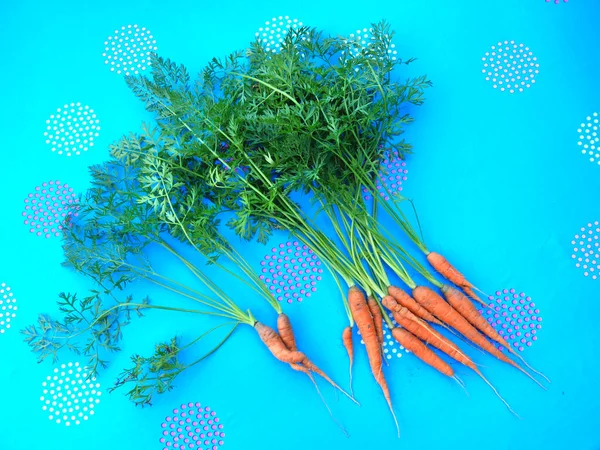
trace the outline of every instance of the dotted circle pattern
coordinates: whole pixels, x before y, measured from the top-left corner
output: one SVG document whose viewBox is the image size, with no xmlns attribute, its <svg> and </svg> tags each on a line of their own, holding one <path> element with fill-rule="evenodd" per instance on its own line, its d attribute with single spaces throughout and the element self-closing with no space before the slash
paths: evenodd
<svg viewBox="0 0 600 450">
<path fill-rule="evenodd" d="M 390 199 L 388 192 L 389 192 L 393 195 L 401 192 L 403 188 L 402 186 L 403 182 L 407 180 L 408 169 L 406 167 L 406 162 L 399 157 L 397 151 L 387 154 L 383 162 L 383 168 L 380 172 L 377 182 L 377 189 L 382 198 L 387 201 Z M 367 188 L 363 188 L 364 199 L 368 201 L 372 198 Z M 384 190 L 384 185 L 387 190 Z"/>
<path fill-rule="evenodd" d="M 266 50 L 275 53 L 281 49 L 281 45 L 284 41 L 286 35 L 290 29 L 296 29 L 303 26 L 303 23 L 296 19 L 292 19 L 288 16 L 280 16 L 277 18 L 273 17 L 270 21 L 266 21 L 264 26 L 259 28 L 259 29 L 255 34 L 256 38 L 262 43 Z"/>
<path fill-rule="evenodd" d="M 539 63 L 531 50 L 523 44 L 518 44 L 513 41 L 498 42 L 497 46 L 491 46 L 491 52 L 486 52 L 482 59 L 484 68 L 481 70 L 485 75 L 485 79 L 492 82 L 494 88 L 498 88 L 502 91 L 507 91 L 511 93 L 519 92 L 523 92 L 525 88 L 530 88 L 535 82 L 535 76 L 539 74 Z"/>
<path fill-rule="evenodd" d="M 523 351 L 526 347 L 530 347 L 533 342 L 537 340 L 537 332 L 542 328 L 540 312 L 529 296 L 522 292 L 517 293 L 515 289 L 511 288 L 497 291 L 488 297 L 490 303 L 488 309 L 480 309 L 479 311 L 507 342 L 512 346 L 514 350 Z M 506 350 L 501 345 L 494 343 L 501 350 Z"/>
<path fill-rule="evenodd" d="M 59 180 L 41 183 L 42 185 L 36 187 L 34 192 L 29 194 L 24 200 L 25 208 L 21 215 L 25 218 L 24 224 L 28 226 L 31 233 L 48 238 L 54 236 L 59 238 L 62 224 L 68 213 L 69 205 L 78 203 L 77 196 L 68 184 L 62 184 Z M 77 216 L 76 212 L 72 215 Z"/>
<path fill-rule="evenodd" d="M 4 282 L 0 284 L 0 335 L 4 334 L 6 330 L 10 329 L 11 325 L 10 321 L 16 317 L 17 306 L 17 302 L 13 295 L 10 288 Z"/>
<path fill-rule="evenodd" d="M 49 420 L 69 426 L 73 424 L 78 425 L 83 421 L 87 421 L 95 412 L 94 408 L 100 401 L 101 394 L 100 385 L 95 378 L 89 376 L 87 369 L 81 367 L 78 362 L 70 362 L 54 369 L 53 374 L 46 377 L 46 381 L 42 382 L 43 390 L 40 399 L 43 405 L 42 409 L 48 413 Z"/>
<path fill-rule="evenodd" d="M 580 233 L 576 234 L 571 242 L 574 246 L 573 250 L 572 259 L 576 260 L 575 267 L 583 269 L 585 277 L 591 276 L 592 279 L 596 280 L 600 271 L 600 246 L 599 242 L 600 230 L 599 222 L 587 223 L 587 226 L 580 228 Z"/>
<path fill-rule="evenodd" d="M 102 55 L 105 59 L 105 64 L 110 66 L 110 70 L 119 74 L 123 73 L 127 76 L 134 74 L 137 75 L 140 71 L 144 71 L 151 64 L 151 57 L 157 50 L 156 42 L 149 30 L 144 27 L 140 27 L 136 24 L 132 25 L 130 24 L 114 31 L 113 35 L 109 36 L 104 43 L 105 47 L 105 51 Z"/>
<path fill-rule="evenodd" d="M 594 112 L 592 115 L 587 117 L 585 121 L 581 123 L 580 128 L 578 128 L 579 138 L 578 144 L 582 149 L 582 154 L 590 156 L 589 157 L 590 162 L 596 162 L 600 165 L 600 144 L 599 146 L 600 139 L 598 136 L 598 131 L 599 121 L 598 112 Z"/>
<path fill-rule="evenodd" d="M 270 290 L 278 301 L 286 301 L 291 304 L 295 298 L 298 303 L 311 296 L 311 294 L 317 291 L 317 284 L 322 278 L 323 269 L 321 267 L 322 263 L 310 248 L 295 241 L 289 241 L 271 249 L 271 253 L 266 255 L 261 263 L 261 273 L 260 277 Z"/>
<path fill-rule="evenodd" d="M 384 320 L 383 325 L 384 336 L 383 351 L 386 359 L 391 360 L 394 354 L 397 358 L 401 358 L 403 352 L 408 353 L 411 351 L 407 350 L 394 339 L 388 326 Z M 395 327 L 399 325 L 394 319 L 392 314 L 388 312 L 388 315 Z M 364 341 L 361 339 L 360 343 L 364 345 Z M 357 331 L 357 332 L 360 337 L 360 331 Z"/>
<path fill-rule="evenodd" d="M 360 55 L 362 51 L 368 48 L 372 43 L 375 38 L 372 34 L 372 28 L 365 28 L 361 29 L 358 29 L 355 33 L 351 33 L 348 40 L 344 41 L 347 45 L 350 41 L 358 45 L 354 47 L 349 50 L 349 56 L 354 57 Z M 387 56 L 394 62 L 397 58 L 397 52 L 395 44 L 392 43 L 387 50 Z"/>
<path fill-rule="evenodd" d="M 215 412 L 208 407 L 202 407 L 200 403 L 191 403 L 183 404 L 178 408 L 173 409 L 173 415 L 167 416 L 161 426 L 163 430 L 160 441 L 163 446 L 163 450 L 178 449 L 183 450 L 189 449 L 206 450 L 216 450 L 224 444 L 225 433 L 223 431 L 223 426 L 220 421 Z"/>
<path fill-rule="evenodd" d="M 47 127 L 44 133 L 46 144 L 50 145 L 52 150 L 60 155 L 65 154 L 68 156 L 74 155 L 80 155 L 82 151 L 86 151 L 94 145 L 94 139 L 98 137 L 100 128 L 98 118 L 92 109 L 88 105 L 82 106 L 80 102 L 74 103 L 74 102 L 57 109 L 46 121 Z"/>
</svg>

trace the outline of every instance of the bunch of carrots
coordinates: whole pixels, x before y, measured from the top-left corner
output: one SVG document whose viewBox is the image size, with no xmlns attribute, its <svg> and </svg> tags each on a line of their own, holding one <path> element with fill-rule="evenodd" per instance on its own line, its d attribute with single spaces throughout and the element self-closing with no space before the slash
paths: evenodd
<svg viewBox="0 0 600 450">
<path fill-rule="evenodd" d="M 226 223 L 240 238 L 265 242 L 273 230 L 286 230 L 312 249 L 330 270 L 341 291 L 349 321 L 341 336 L 350 358 L 350 375 L 353 362 L 352 328 L 356 325 L 364 340 L 372 371 L 393 414 L 390 392 L 382 368 L 383 320 L 399 343 L 423 361 L 463 385 L 461 380 L 432 347 L 475 371 L 511 409 L 468 356 L 458 346 L 435 329 L 441 327 L 518 369 L 541 385 L 527 370 L 500 351 L 492 342 L 503 346 L 531 371 L 536 373 L 483 318 L 469 298 L 482 303 L 473 285 L 439 253 L 431 252 L 399 206 L 413 202 L 376 183 L 381 163 L 389 148 L 402 156 L 411 146 L 399 139 L 404 125 L 413 119 L 399 113 L 407 104 L 420 105 L 429 82 L 422 76 L 401 84 L 394 80 L 393 70 L 404 62 L 390 60 L 387 55 L 393 33 L 385 23 L 372 25 L 373 40 L 367 48 L 355 41 L 329 37 L 310 29 L 290 30 L 280 52 L 274 55 L 256 43 L 249 50 L 209 63 L 196 84 L 191 83 L 184 67 L 162 58 L 155 58 L 151 77 L 134 77 L 127 81 L 135 93 L 158 118 L 156 136 L 146 141 L 178 142 L 180 147 L 153 146 L 161 158 L 170 162 L 173 173 L 187 192 L 200 190 L 208 193 L 207 201 L 233 217 Z M 334 236 L 324 229 L 295 200 L 297 194 L 310 194 L 322 215 L 329 219 Z M 396 237 L 399 232 L 408 238 L 409 244 L 425 255 L 430 266 L 446 280 L 441 284 Z M 397 224 L 397 230 L 386 230 L 377 218 L 381 209 Z M 391 284 L 387 273 L 395 273 L 410 290 L 411 294 Z M 433 286 L 417 285 L 407 270 L 411 269 Z M 194 174 L 182 173 L 181 164 L 193 164 Z M 365 187 L 374 199 L 370 206 L 362 195 Z M 384 202 L 378 193 L 382 189 L 394 202 Z M 384 309 L 389 310 L 399 326 L 395 328 Z"/>
<path fill-rule="evenodd" d="M 311 29 L 290 30 L 279 53 L 273 54 L 256 42 L 247 50 L 209 63 L 197 81 L 192 83 L 185 67 L 156 56 L 151 75 L 127 78 L 128 85 L 156 117 L 156 128 L 145 128 L 139 136 L 124 139 L 110 150 L 114 163 L 132 175 L 136 193 L 117 205 L 128 203 L 147 208 L 134 214 L 158 225 L 151 241 L 169 250 L 220 299 L 200 298 L 202 305 L 217 309 L 217 314 L 254 327 L 259 337 L 276 359 L 309 377 L 316 387 L 313 372 L 354 400 L 298 349 L 291 322 L 268 290 L 256 284 L 257 277 L 220 230 L 220 216 L 227 216 L 226 226 L 240 238 L 265 243 L 275 230 L 285 230 L 311 248 L 328 268 L 338 286 L 349 323 L 342 331 L 342 342 L 348 353 L 351 394 L 354 354 L 353 331 L 355 325 L 362 336 L 373 376 L 378 383 L 400 433 L 383 367 L 384 325 L 389 328 L 394 339 L 420 360 L 464 386 L 452 367 L 439 354 L 445 355 L 474 371 L 514 413 L 471 358 L 440 331 L 445 331 L 511 365 L 543 387 L 530 371 L 550 381 L 529 365 L 481 315 L 472 301 L 486 304 L 477 296 L 478 289 L 443 256 L 430 250 L 400 207 L 413 202 L 377 184 L 381 164 L 390 149 L 402 157 L 411 147 L 400 136 L 412 117 L 401 112 L 408 105 L 420 105 L 429 82 L 424 76 L 402 83 L 395 81 L 394 70 L 405 62 L 388 58 L 393 34 L 386 23 L 373 24 L 371 41 L 367 47 L 361 42 L 328 36 Z M 256 320 L 250 311 L 244 312 L 196 266 L 172 250 L 161 234 L 165 233 L 191 247 L 215 264 L 212 252 L 236 264 L 255 291 L 273 307 L 278 315 L 276 330 Z M 331 226 L 323 229 L 299 203 L 298 197 L 309 196 Z M 395 222 L 395 230 L 385 229 L 379 219 L 380 210 Z M 407 289 L 392 285 L 389 273 L 398 277 Z M 415 249 L 427 259 L 430 269 L 410 252 Z M 504 346 L 519 363 L 498 349 L 496 345 Z M 417 284 L 410 272 L 424 279 L 428 284 Z M 365 188 L 371 193 L 372 204 L 362 197 Z M 383 201 L 378 192 L 383 189 L 392 202 Z M 157 278 L 162 287 L 166 277 L 143 276 L 147 279 Z M 441 283 L 431 272 L 436 272 L 445 279 Z M 109 210 L 110 221 L 118 214 Z M 127 228 L 130 217 L 119 226 Z M 401 244 L 398 234 L 409 240 Z"/>
</svg>

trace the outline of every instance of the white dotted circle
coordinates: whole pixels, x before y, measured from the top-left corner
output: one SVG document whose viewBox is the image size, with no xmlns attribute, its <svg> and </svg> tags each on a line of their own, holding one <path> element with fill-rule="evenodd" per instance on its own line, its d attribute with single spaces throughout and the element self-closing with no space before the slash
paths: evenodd
<svg viewBox="0 0 600 450">
<path fill-rule="evenodd" d="M 596 280 L 600 273 L 600 226 L 598 221 L 588 224 L 580 229 L 580 233 L 576 234 L 571 242 L 574 247 L 572 257 L 575 262 L 575 266 L 583 270 L 584 276 L 589 277 Z"/>
<path fill-rule="evenodd" d="M 348 51 L 351 56 L 357 56 L 370 47 L 375 39 L 372 33 L 372 28 L 365 28 L 359 29 L 354 33 L 351 33 L 348 39 L 343 42 L 347 45 L 350 43 L 351 47 Z M 397 51 L 394 44 L 392 42 L 387 49 L 387 57 L 394 61 L 397 59 Z"/>
<path fill-rule="evenodd" d="M 296 19 L 292 19 L 288 16 L 281 16 L 272 18 L 270 21 L 266 21 L 264 26 L 259 28 L 259 30 L 254 34 L 261 44 L 262 43 L 266 50 L 275 53 L 281 49 L 281 45 L 284 41 L 286 35 L 290 29 L 296 29 L 303 26 L 303 23 Z"/>
<path fill-rule="evenodd" d="M 17 309 L 16 300 L 14 297 L 10 287 L 9 287 L 4 283 L 0 283 L 0 335 L 4 334 L 6 330 L 11 329 L 11 320 L 15 318 Z"/>
<path fill-rule="evenodd" d="M 128 76 L 133 74 L 137 75 L 140 71 L 144 71 L 151 64 L 151 57 L 157 50 L 156 41 L 148 29 L 134 24 L 125 26 L 115 30 L 113 34 L 104 42 L 105 50 L 102 55 L 105 59 L 105 64 L 109 66 L 111 71 Z"/>
<path fill-rule="evenodd" d="M 48 413 L 49 420 L 68 426 L 73 425 L 78 425 L 83 421 L 87 421 L 94 413 L 94 409 L 100 401 L 101 394 L 100 385 L 95 378 L 88 378 L 89 373 L 77 363 L 70 362 L 66 364 L 62 364 L 59 368 L 55 368 L 52 375 L 47 376 L 42 385 L 43 389 L 40 399 L 42 403 L 42 410 Z"/>
<path fill-rule="evenodd" d="M 588 116 L 584 122 L 583 121 L 577 131 L 579 134 L 579 139 L 578 144 L 581 148 L 582 154 L 588 156 L 590 162 L 596 162 L 600 165 L 600 149 L 598 133 L 599 121 L 598 112 L 594 112 L 591 116 Z"/>
<path fill-rule="evenodd" d="M 409 353 L 411 352 L 407 350 L 394 339 L 392 335 L 390 330 L 385 321 L 384 320 L 383 327 L 384 334 L 383 351 L 386 359 L 390 360 L 395 356 L 398 358 L 402 357 L 402 352 Z M 388 315 L 395 327 L 399 325 L 394 319 L 392 314 L 388 312 Z M 364 345 L 364 341 L 361 339 L 360 343 Z M 358 335 L 360 335 L 360 331 L 358 331 Z"/>
<path fill-rule="evenodd" d="M 80 155 L 82 151 L 86 151 L 94 145 L 94 139 L 98 137 L 100 128 L 99 121 L 94 112 L 88 105 L 82 106 L 81 103 L 69 103 L 60 108 L 46 120 L 47 127 L 44 133 L 46 140 L 46 144 L 50 145 L 53 152 L 69 156 L 73 155 Z"/>
<path fill-rule="evenodd" d="M 500 42 L 496 45 L 491 47 L 491 51 L 485 53 L 485 55 L 482 59 L 483 63 L 483 67 L 482 71 L 486 80 L 491 82 L 495 88 L 512 93 L 519 92 L 523 92 L 525 88 L 530 88 L 535 82 L 535 78 L 539 73 L 539 63 L 531 50 L 523 44 L 518 44 L 513 41 Z"/>
</svg>

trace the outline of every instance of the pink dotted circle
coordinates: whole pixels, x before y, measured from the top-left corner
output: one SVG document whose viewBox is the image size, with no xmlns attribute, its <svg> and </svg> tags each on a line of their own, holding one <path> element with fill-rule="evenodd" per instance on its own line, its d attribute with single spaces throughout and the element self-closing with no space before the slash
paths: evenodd
<svg viewBox="0 0 600 450">
<path fill-rule="evenodd" d="M 62 184 L 59 180 L 55 181 L 44 182 L 41 186 L 36 186 L 35 190 L 24 199 L 25 207 L 22 215 L 24 218 L 24 224 L 28 226 L 31 233 L 48 238 L 53 236 L 58 237 L 61 235 L 60 231 L 64 220 L 70 214 L 74 204 L 78 203 L 77 196 L 68 184 Z M 79 209 L 76 205 L 75 210 Z M 76 212 L 72 215 L 77 216 Z"/>
<path fill-rule="evenodd" d="M 535 78 L 539 73 L 539 63 L 531 50 L 523 44 L 518 44 L 513 41 L 504 41 L 492 46 L 490 51 L 485 53 L 482 59 L 483 63 L 482 73 L 485 75 L 485 80 L 493 83 L 493 87 L 510 93 L 521 92 L 535 84 Z"/>
<path fill-rule="evenodd" d="M 277 300 L 281 302 L 286 301 L 291 304 L 295 300 L 300 303 L 317 291 L 317 283 L 321 281 L 323 272 L 322 263 L 310 248 L 295 241 L 289 241 L 272 248 L 271 252 L 265 256 L 261 263 L 261 273 L 260 278 L 267 286 Z"/>
<path fill-rule="evenodd" d="M 202 407 L 200 403 L 194 403 L 190 402 L 186 404 L 181 404 L 179 408 L 173 409 L 173 414 L 166 417 L 164 422 L 161 425 L 161 436 L 159 440 L 164 450 L 186 450 L 190 449 L 205 450 L 216 450 L 224 444 L 225 433 L 223 431 L 223 426 L 220 421 L 215 412 L 208 407 Z"/>
<path fill-rule="evenodd" d="M 408 169 L 406 167 L 406 162 L 399 157 L 398 152 L 394 150 L 393 152 L 387 152 L 384 160 L 382 164 L 382 168 L 377 179 L 377 189 L 380 196 L 386 201 L 390 199 L 388 192 L 394 195 L 402 191 L 403 188 L 402 183 L 407 180 Z M 367 201 L 371 199 L 371 195 L 367 189 L 368 188 L 363 188 L 364 199 Z"/>
<path fill-rule="evenodd" d="M 560 4 L 561 2 L 561 0 L 545 0 L 547 4 L 552 2 L 556 4 Z M 569 0 L 562 0 L 563 3 L 568 3 Z"/>
<path fill-rule="evenodd" d="M 539 310 L 529 296 L 522 292 L 518 293 L 513 288 L 496 291 L 494 295 L 489 296 L 489 305 L 487 309 L 480 309 L 479 311 L 486 319 L 513 348 L 515 350 L 522 351 L 526 348 L 531 346 L 537 339 L 537 334 L 542 327 L 542 318 Z M 502 351 L 505 349 L 500 345 L 496 345 Z"/>
<path fill-rule="evenodd" d="M 598 220 L 592 223 L 589 223 L 585 226 L 580 228 L 580 233 L 576 234 L 571 242 L 574 246 L 573 251 L 572 258 L 575 262 L 575 266 L 582 269 L 585 276 L 596 280 L 600 273 L 600 226 Z"/>
</svg>

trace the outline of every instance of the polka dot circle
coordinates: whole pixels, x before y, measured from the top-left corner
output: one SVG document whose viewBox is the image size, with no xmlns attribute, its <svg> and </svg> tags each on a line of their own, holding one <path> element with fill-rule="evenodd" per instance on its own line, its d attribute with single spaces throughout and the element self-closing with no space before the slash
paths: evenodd
<svg viewBox="0 0 600 450">
<path fill-rule="evenodd" d="M 301 302 L 317 291 L 317 285 L 321 281 L 323 272 L 322 263 L 312 250 L 296 241 L 289 241 L 271 249 L 271 253 L 267 254 L 261 262 L 261 273 L 260 278 L 267 286 L 278 301 L 290 303 L 294 301 Z"/>
<path fill-rule="evenodd" d="M 489 305 L 487 309 L 480 309 L 479 311 L 486 319 L 511 346 L 516 351 L 522 351 L 526 348 L 531 346 L 537 339 L 537 334 L 542 327 L 542 318 L 539 310 L 529 296 L 522 292 L 518 293 L 513 288 L 496 291 L 494 295 L 489 295 Z M 496 346 L 501 350 L 505 350 L 501 345 Z"/>
<path fill-rule="evenodd" d="M 150 65 L 152 56 L 157 50 L 156 41 L 148 29 L 134 24 L 125 26 L 115 30 L 113 34 L 104 42 L 105 49 L 102 55 L 105 59 L 105 64 L 109 66 L 111 71 L 128 76 L 131 75 L 136 75 L 145 70 Z"/>
<path fill-rule="evenodd" d="M 523 92 L 525 88 L 530 88 L 535 82 L 535 78 L 539 73 L 539 63 L 531 50 L 523 44 L 518 44 L 513 41 L 500 42 L 496 45 L 491 47 L 491 51 L 485 53 L 485 55 L 482 59 L 483 63 L 483 67 L 482 71 L 485 76 L 486 81 L 490 81 L 495 89 L 512 93 L 519 92 Z"/>
<path fill-rule="evenodd" d="M 100 128 L 98 118 L 92 109 L 88 105 L 83 106 L 79 103 L 69 103 L 60 108 L 46 120 L 47 127 L 44 133 L 46 144 L 50 145 L 52 150 L 60 155 L 65 154 L 68 156 L 75 155 L 79 155 L 87 150 L 94 145 L 94 141 L 99 135 Z"/>
<path fill-rule="evenodd" d="M 402 191 L 403 182 L 407 180 L 408 169 L 406 167 L 406 162 L 399 157 L 397 151 L 387 153 L 384 160 L 382 169 L 377 180 L 377 188 L 380 196 L 386 201 L 390 199 L 388 192 L 393 195 L 398 194 Z M 366 188 L 363 188 L 363 192 L 365 200 L 370 200 L 371 196 L 369 192 Z"/>
<path fill-rule="evenodd" d="M 589 162 L 595 162 L 600 165 L 600 139 L 598 135 L 599 120 L 600 120 L 598 112 L 594 112 L 592 115 L 587 117 L 577 130 L 579 136 L 578 145 L 581 149 L 582 154 L 589 158 Z"/>
<path fill-rule="evenodd" d="M 351 44 L 351 48 L 348 51 L 350 57 L 355 57 L 360 55 L 371 46 L 375 38 L 372 34 L 372 28 L 364 28 L 358 30 L 354 33 L 351 33 L 346 41 L 343 42 L 346 44 Z M 395 44 L 390 44 L 386 51 L 387 53 L 387 57 L 394 61 L 397 59 L 397 52 Z"/>
<path fill-rule="evenodd" d="M 225 433 L 223 431 L 223 426 L 215 412 L 211 410 L 208 406 L 202 407 L 200 403 L 190 403 L 183 404 L 178 408 L 173 409 L 173 414 L 166 417 L 164 422 L 161 425 L 162 430 L 160 440 L 163 450 L 170 450 L 174 449 L 185 450 L 193 449 L 200 450 L 216 450 L 224 444 Z"/>
<path fill-rule="evenodd" d="M 11 328 L 11 320 L 16 317 L 17 305 L 16 298 L 14 298 L 13 294 L 10 287 L 9 287 L 4 283 L 0 283 L 0 335 L 4 334 L 7 330 Z"/>
<path fill-rule="evenodd" d="M 286 35 L 290 29 L 296 29 L 302 27 L 304 24 L 297 19 L 290 19 L 289 16 L 281 16 L 272 18 L 270 21 L 266 21 L 264 26 L 260 28 L 255 34 L 256 38 L 262 43 L 266 50 L 275 53 L 281 49 L 281 45 L 284 41 Z"/>
<path fill-rule="evenodd" d="M 78 199 L 72 188 L 67 184 L 62 184 L 59 180 L 44 182 L 41 186 L 37 186 L 34 192 L 30 193 L 24 201 L 25 208 L 22 214 L 24 218 L 24 224 L 28 226 L 31 233 L 48 238 L 53 236 L 58 237 L 61 235 L 62 223 L 72 208 L 72 205 L 78 203 Z M 75 211 L 74 216 L 78 216 Z"/>
<path fill-rule="evenodd" d="M 580 228 L 580 232 L 575 235 L 571 243 L 574 247 L 572 257 L 575 263 L 575 267 L 583 270 L 584 276 L 589 277 L 595 280 L 600 276 L 600 226 L 598 220 L 592 223 L 589 223 L 585 226 Z"/>
<path fill-rule="evenodd" d="M 407 350 L 394 339 L 389 328 L 384 321 L 383 326 L 384 335 L 383 350 L 385 358 L 389 360 L 394 359 L 394 355 L 397 358 L 401 358 L 403 353 L 411 353 Z M 395 327 L 399 325 L 394 319 L 391 313 L 388 312 L 388 315 Z M 360 343 L 364 345 L 364 341 L 361 339 Z M 360 337 L 360 330 L 356 332 Z"/>
<path fill-rule="evenodd" d="M 55 368 L 52 375 L 47 376 L 42 384 L 43 390 L 40 399 L 42 403 L 42 410 L 48 414 L 49 420 L 68 426 L 73 425 L 79 425 L 82 421 L 86 421 L 95 414 L 95 406 L 100 403 L 101 392 L 99 384 L 94 377 L 88 379 L 89 373 L 77 363 L 70 362 L 66 364 L 62 364 L 59 368 Z"/>
</svg>

